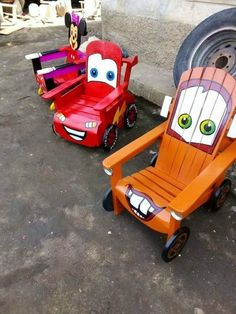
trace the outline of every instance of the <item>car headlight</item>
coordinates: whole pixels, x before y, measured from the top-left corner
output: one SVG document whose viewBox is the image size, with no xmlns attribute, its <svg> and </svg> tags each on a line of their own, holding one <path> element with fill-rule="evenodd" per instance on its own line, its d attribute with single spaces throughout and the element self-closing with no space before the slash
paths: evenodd
<svg viewBox="0 0 236 314">
<path fill-rule="evenodd" d="M 176 212 L 172 210 L 170 211 L 171 215 L 175 220 L 180 221 L 184 218 L 183 217 L 180 213 L 176 213 Z"/>
<path fill-rule="evenodd" d="M 96 128 L 97 124 L 98 123 L 94 121 L 90 121 L 85 123 L 86 128 Z"/>
<path fill-rule="evenodd" d="M 57 113 L 56 115 L 58 119 L 62 122 L 63 122 L 67 119 L 66 118 L 62 113 Z"/>
<path fill-rule="evenodd" d="M 111 176 L 113 174 L 113 170 L 110 168 L 111 169 L 108 168 L 104 168 L 104 172 L 109 176 Z"/>
</svg>

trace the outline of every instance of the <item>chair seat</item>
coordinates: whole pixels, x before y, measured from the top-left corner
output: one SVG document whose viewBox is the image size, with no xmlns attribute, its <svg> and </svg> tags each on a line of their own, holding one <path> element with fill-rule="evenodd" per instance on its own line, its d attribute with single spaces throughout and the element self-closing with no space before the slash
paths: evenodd
<svg viewBox="0 0 236 314">
<path fill-rule="evenodd" d="M 176 179 L 172 178 L 160 169 L 152 167 L 148 167 L 148 168 L 121 179 L 116 186 L 116 190 L 118 198 L 125 207 L 131 208 L 134 213 L 141 218 L 145 220 L 150 220 L 153 216 L 157 214 L 167 207 L 170 202 L 183 190 L 185 186 L 183 183 L 176 181 Z M 125 198 L 123 197 L 125 194 Z"/>
</svg>

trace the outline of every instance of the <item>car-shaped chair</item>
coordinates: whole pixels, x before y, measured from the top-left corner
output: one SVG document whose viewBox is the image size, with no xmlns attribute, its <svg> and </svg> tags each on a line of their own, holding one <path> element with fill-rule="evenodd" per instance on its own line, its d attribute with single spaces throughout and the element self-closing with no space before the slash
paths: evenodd
<svg viewBox="0 0 236 314">
<path fill-rule="evenodd" d="M 69 27 L 69 41 L 70 45 L 61 47 L 57 49 L 42 52 L 38 53 L 33 53 L 25 56 L 26 59 L 32 61 L 33 68 L 36 80 L 39 86 L 38 93 L 40 96 L 48 91 L 52 90 L 52 89 L 68 80 L 78 77 L 85 69 L 85 54 L 81 51 L 79 49 L 81 41 L 81 36 L 85 36 L 87 33 L 87 26 L 86 22 L 84 18 L 79 19 L 81 18 L 74 12 L 70 13 L 65 13 L 65 24 L 68 29 Z M 59 65 L 42 68 L 42 64 L 46 62 L 51 62 L 56 59 L 66 58 L 66 63 Z"/>
<path fill-rule="evenodd" d="M 86 51 L 86 73 L 75 79 L 64 83 L 53 90 L 43 95 L 44 99 L 52 99 L 55 105 L 55 112 L 53 120 L 53 128 L 54 132 L 69 141 L 86 146 L 95 147 L 103 146 L 107 150 L 111 150 L 116 143 L 118 134 L 118 128 L 125 126 L 132 129 L 136 121 L 137 113 L 134 96 L 128 90 L 128 85 L 132 68 L 138 61 L 137 56 L 126 58 L 122 58 L 122 51 L 120 47 L 114 43 L 100 40 L 96 40 L 88 44 Z M 123 69 L 124 71 L 124 76 L 120 76 Z"/>
<path fill-rule="evenodd" d="M 179 255 L 189 236 L 189 228 L 181 225 L 182 220 L 205 203 L 214 211 L 218 210 L 223 204 L 230 190 L 231 184 L 230 180 L 226 178 L 226 172 L 236 159 L 236 81 L 231 75 L 220 69 L 210 68 L 194 68 L 183 73 L 174 100 L 170 101 L 166 97 L 162 107 L 161 114 L 169 119 L 158 126 L 105 159 L 103 163 L 105 172 L 111 176 L 111 187 L 104 196 L 103 205 L 106 210 L 114 210 L 116 215 L 120 214 L 125 207 L 134 217 L 152 229 L 161 233 L 167 234 L 167 240 L 162 253 L 162 257 L 167 263 Z M 156 160 L 153 165 L 126 177 L 122 177 L 122 165 L 152 144 L 160 140 L 159 152 Z"/>
</svg>

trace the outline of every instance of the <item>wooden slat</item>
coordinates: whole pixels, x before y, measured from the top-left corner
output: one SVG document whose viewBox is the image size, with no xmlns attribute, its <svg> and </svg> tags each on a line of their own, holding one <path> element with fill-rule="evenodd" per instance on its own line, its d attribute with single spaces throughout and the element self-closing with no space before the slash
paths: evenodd
<svg viewBox="0 0 236 314">
<path fill-rule="evenodd" d="M 180 190 L 184 189 L 185 185 L 185 184 L 169 176 L 169 174 L 164 172 L 164 171 L 157 166 L 158 167 L 150 167 L 146 168 L 146 169 L 165 181 L 170 184 L 174 187 Z"/>
<path fill-rule="evenodd" d="M 158 195 L 158 197 L 164 198 L 167 202 L 171 201 L 174 197 L 174 195 L 169 193 L 166 191 L 161 187 L 157 185 L 156 181 L 154 181 L 149 177 L 144 176 L 142 173 L 139 172 L 134 174 L 133 173 L 132 178 L 133 178 L 145 186 Z"/>
<path fill-rule="evenodd" d="M 173 196 L 175 196 L 182 190 L 174 186 L 160 177 L 159 178 L 158 173 L 154 173 L 149 170 L 149 168 L 147 168 L 139 172 L 141 174 L 153 181 L 157 187 L 157 189 L 160 188 L 164 189 L 167 192 Z"/>
<path fill-rule="evenodd" d="M 116 187 L 116 189 L 120 189 L 120 187 L 122 187 L 130 185 L 135 189 L 148 196 L 154 203 L 155 204 L 160 207 L 165 207 L 168 205 L 169 201 L 164 198 L 156 193 L 148 187 L 144 185 L 139 181 L 134 178 L 135 177 L 128 176 L 119 181 Z"/>
</svg>

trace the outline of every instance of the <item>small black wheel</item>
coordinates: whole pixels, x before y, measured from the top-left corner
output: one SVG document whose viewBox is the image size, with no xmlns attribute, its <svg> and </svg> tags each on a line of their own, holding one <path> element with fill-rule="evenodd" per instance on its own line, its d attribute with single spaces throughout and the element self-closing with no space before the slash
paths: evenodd
<svg viewBox="0 0 236 314">
<path fill-rule="evenodd" d="M 79 26 L 79 35 L 84 36 L 88 35 L 87 34 L 87 24 L 85 19 L 83 18 L 81 18 Z"/>
<path fill-rule="evenodd" d="M 114 210 L 113 206 L 112 191 L 110 187 L 105 193 L 103 199 L 103 208 L 107 211 L 112 211 Z"/>
<path fill-rule="evenodd" d="M 227 179 L 225 179 L 222 184 L 218 187 L 214 193 L 211 201 L 211 205 L 210 210 L 214 212 L 218 211 L 223 205 L 226 199 L 230 192 L 232 183 L 231 184 L 231 180 Z"/>
<path fill-rule="evenodd" d="M 106 128 L 106 129 L 104 133 L 103 140 L 103 148 L 107 151 L 109 151 L 113 149 L 117 141 L 118 135 L 118 131 L 117 127 L 113 124 Z"/>
<path fill-rule="evenodd" d="M 137 119 L 137 109 L 135 104 L 130 104 L 127 108 L 125 112 L 125 124 L 126 128 L 130 128 L 134 127 L 135 124 Z"/>
<path fill-rule="evenodd" d="M 155 167 L 155 166 L 157 159 L 158 155 L 157 152 L 155 152 L 152 157 L 150 161 L 150 166 Z"/>
<path fill-rule="evenodd" d="M 54 126 L 53 124 L 51 125 L 53 133 L 56 135 L 58 134 L 56 132 Z"/>
<path fill-rule="evenodd" d="M 181 227 L 174 233 L 166 243 L 164 248 L 162 252 L 162 258 L 165 262 L 169 262 L 171 261 L 178 256 L 185 245 L 189 237 L 190 231 L 191 230 L 187 227 Z"/>
</svg>

